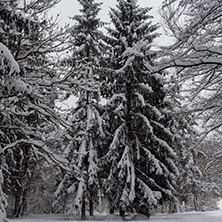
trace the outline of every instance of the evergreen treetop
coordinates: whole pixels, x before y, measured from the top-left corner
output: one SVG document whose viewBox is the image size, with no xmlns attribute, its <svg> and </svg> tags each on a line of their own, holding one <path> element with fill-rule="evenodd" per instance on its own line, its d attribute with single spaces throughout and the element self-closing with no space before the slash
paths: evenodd
<svg viewBox="0 0 222 222">
<path fill-rule="evenodd" d="M 74 36 L 74 43 L 75 47 L 77 50 L 76 54 L 77 58 L 84 59 L 86 63 L 87 62 L 92 62 L 91 66 L 98 66 L 100 62 L 101 63 L 102 54 L 103 48 L 102 50 L 103 45 L 101 43 L 101 38 L 103 38 L 103 33 L 98 29 L 103 26 L 104 26 L 104 23 L 98 18 L 98 14 L 101 9 L 101 3 L 97 3 L 96 4 L 94 0 L 88 0 L 84 1 L 82 0 L 78 0 L 79 4 L 81 4 L 82 8 L 80 9 L 81 15 L 77 15 L 72 18 L 77 22 L 74 26 L 73 26 L 71 31 L 73 36 Z"/>
</svg>

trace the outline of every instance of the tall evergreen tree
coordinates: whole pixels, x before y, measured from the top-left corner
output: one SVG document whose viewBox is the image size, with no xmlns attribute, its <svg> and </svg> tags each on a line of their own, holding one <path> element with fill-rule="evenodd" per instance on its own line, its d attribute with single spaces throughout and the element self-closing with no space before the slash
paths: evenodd
<svg viewBox="0 0 222 222">
<path fill-rule="evenodd" d="M 70 195 L 68 203 L 69 203 L 69 214 L 77 213 L 80 214 L 82 219 L 84 219 L 86 215 L 86 203 L 89 203 L 90 216 L 93 216 L 94 206 L 99 204 L 101 197 L 101 191 L 99 175 L 99 160 L 101 145 L 101 140 L 104 136 L 103 121 L 101 115 L 101 109 L 99 104 L 100 94 L 100 83 L 98 78 L 102 59 L 103 49 L 103 45 L 101 41 L 103 34 L 99 29 L 103 24 L 98 17 L 98 14 L 100 10 L 101 3 L 97 3 L 93 0 L 77 0 L 82 7 L 80 10 L 81 14 L 72 18 L 77 22 L 71 29 L 71 33 L 73 37 L 73 46 L 74 50 L 72 58 L 67 60 L 73 61 L 73 66 L 78 67 L 78 71 L 73 73 L 71 81 L 77 83 L 77 87 L 73 90 L 78 99 L 76 106 L 71 113 L 70 121 L 72 125 L 68 131 L 68 145 L 65 150 L 65 153 L 69 162 L 77 167 L 77 171 L 79 175 L 77 179 L 68 173 L 65 174 L 57 190 L 56 200 L 55 204 L 63 204 L 63 208 L 66 204 L 67 198 Z"/>
<path fill-rule="evenodd" d="M 176 179 L 179 174 L 176 164 L 177 156 L 171 145 L 173 141 L 173 135 L 167 127 L 164 110 L 167 106 L 165 99 L 164 77 L 161 73 L 153 75 L 149 73 L 150 69 L 154 66 L 153 62 L 156 57 L 156 53 L 152 49 L 153 40 L 159 35 L 156 32 L 158 26 L 151 23 L 152 16 L 148 15 L 151 8 L 143 8 L 139 7 L 136 0 L 117 0 L 117 8 L 110 11 L 110 16 L 114 28 L 108 28 L 108 36 L 106 41 L 110 49 L 110 53 L 108 61 L 110 65 L 107 69 L 106 76 L 103 76 L 106 81 L 106 85 L 103 92 L 106 96 L 108 100 L 107 107 L 107 115 L 109 118 L 109 128 L 113 138 L 109 146 L 108 152 L 104 158 L 105 167 L 109 170 L 106 191 L 110 200 L 112 210 L 120 210 L 121 216 L 129 209 L 148 215 L 151 207 L 156 205 L 160 199 L 165 200 L 176 199 L 175 194 Z"/>
</svg>

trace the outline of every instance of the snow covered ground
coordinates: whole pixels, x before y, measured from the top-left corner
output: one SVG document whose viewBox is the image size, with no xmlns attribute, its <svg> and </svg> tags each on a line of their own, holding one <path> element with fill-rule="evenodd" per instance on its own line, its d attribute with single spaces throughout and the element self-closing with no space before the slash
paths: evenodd
<svg viewBox="0 0 222 222">
<path fill-rule="evenodd" d="M 222 211 L 213 211 L 211 212 L 194 212 L 177 214 L 167 215 L 156 215 L 152 217 L 151 217 L 150 221 L 155 222 L 222 222 Z"/>
<path fill-rule="evenodd" d="M 220 211 L 200 212 L 191 212 L 187 213 L 169 214 L 171 215 L 166 214 L 162 214 L 156 215 L 151 217 L 148 221 L 153 222 L 222 222 L 222 210 L 218 210 Z M 22 219 L 10 219 L 9 222 L 59 222 L 66 221 L 65 219 L 60 216 L 50 215 L 35 215 L 33 216 L 28 218 Z M 70 222 L 74 222 L 74 220 L 67 220 Z M 91 221 L 86 221 L 89 222 Z"/>
</svg>

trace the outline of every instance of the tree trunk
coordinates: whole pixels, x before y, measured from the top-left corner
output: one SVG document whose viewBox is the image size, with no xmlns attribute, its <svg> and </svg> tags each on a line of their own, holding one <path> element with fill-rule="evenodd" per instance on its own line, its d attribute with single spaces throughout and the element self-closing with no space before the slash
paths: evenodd
<svg viewBox="0 0 222 222">
<path fill-rule="evenodd" d="M 198 204 L 197 197 L 198 196 L 194 195 L 194 203 L 195 211 L 198 211 Z"/>
<path fill-rule="evenodd" d="M 93 202 L 93 198 L 91 193 L 90 191 L 90 195 L 89 206 L 90 216 L 94 216 L 93 211 L 94 211 L 93 207 L 94 209 L 93 204 L 94 206 Z"/>
<path fill-rule="evenodd" d="M 114 207 L 110 207 L 110 214 L 114 214 L 115 210 L 114 212 Z"/>
<path fill-rule="evenodd" d="M 125 210 L 121 209 L 123 208 L 121 206 L 119 210 L 119 214 L 122 218 L 125 214 Z"/>
<path fill-rule="evenodd" d="M 127 135 L 128 133 L 128 138 L 131 140 L 133 140 L 134 135 L 132 127 L 132 87 L 131 83 L 127 83 L 126 86 L 127 93 L 126 95 L 127 103 L 126 101 L 127 109 L 126 120 L 126 124 L 128 132 Z"/>
<path fill-rule="evenodd" d="M 26 187 L 23 193 L 22 202 L 21 216 L 24 216 L 27 212 L 27 206 L 28 208 L 27 204 L 28 190 Z"/>
<path fill-rule="evenodd" d="M 86 205 L 85 200 L 83 197 L 82 203 L 81 216 L 81 220 L 85 220 L 86 218 Z"/>
<path fill-rule="evenodd" d="M 22 195 L 22 188 L 18 183 L 17 181 L 16 183 L 16 189 L 15 189 L 16 191 L 15 196 L 14 209 L 14 213 L 13 217 L 18 218 L 20 215 L 21 211 L 21 207 L 22 197 L 21 199 Z"/>
<path fill-rule="evenodd" d="M 24 216 L 26 213 L 28 205 L 27 201 L 28 193 L 28 181 L 30 181 L 30 177 L 29 179 L 28 175 L 27 171 L 28 173 L 29 163 L 29 148 L 30 148 L 29 146 L 25 146 L 24 149 L 24 177 L 25 175 L 23 186 L 22 201 L 21 205 L 22 203 L 21 216 Z"/>
</svg>

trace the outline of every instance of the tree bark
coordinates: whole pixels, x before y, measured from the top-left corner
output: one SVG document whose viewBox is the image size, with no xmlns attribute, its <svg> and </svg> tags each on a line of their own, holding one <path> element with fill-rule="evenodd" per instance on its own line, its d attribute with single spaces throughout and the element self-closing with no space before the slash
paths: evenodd
<svg viewBox="0 0 222 222">
<path fill-rule="evenodd" d="M 85 198 L 83 198 L 82 203 L 81 216 L 81 220 L 85 220 L 86 218 L 86 207 Z"/>
<path fill-rule="evenodd" d="M 194 203 L 195 211 L 198 211 L 198 202 L 197 197 L 198 196 L 194 195 Z"/>
<path fill-rule="evenodd" d="M 22 199 L 21 201 L 22 193 L 22 188 L 18 183 L 17 181 L 16 184 L 16 192 L 15 196 L 14 209 L 14 213 L 13 213 L 15 218 L 18 218 L 20 216 L 21 208 L 21 203 Z"/>
<path fill-rule="evenodd" d="M 128 133 L 128 137 L 129 139 L 133 139 L 134 135 L 133 136 L 132 122 L 132 118 L 131 114 L 132 110 L 132 87 L 131 83 L 127 83 L 126 86 L 127 93 L 126 95 L 127 103 L 126 101 L 127 109 L 126 122 Z"/>
<path fill-rule="evenodd" d="M 23 193 L 22 202 L 21 216 L 24 216 L 27 212 L 28 202 L 27 204 L 28 191 L 27 187 L 26 187 Z"/>
<path fill-rule="evenodd" d="M 119 213 L 122 218 L 125 214 L 125 210 L 121 209 L 123 208 L 121 207 L 120 206 Z"/>
<path fill-rule="evenodd" d="M 114 212 L 114 207 L 110 207 L 110 214 L 114 214 L 115 210 Z"/>
<path fill-rule="evenodd" d="M 90 197 L 89 204 L 90 216 L 94 216 L 93 211 L 94 211 L 93 207 L 94 209 L 93 204 L 94 206 L 93 199 L 91 192 L 90 193 Z"/>
</svg>

